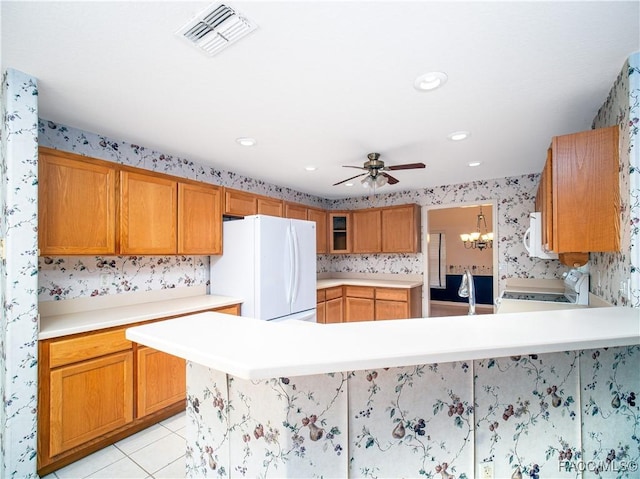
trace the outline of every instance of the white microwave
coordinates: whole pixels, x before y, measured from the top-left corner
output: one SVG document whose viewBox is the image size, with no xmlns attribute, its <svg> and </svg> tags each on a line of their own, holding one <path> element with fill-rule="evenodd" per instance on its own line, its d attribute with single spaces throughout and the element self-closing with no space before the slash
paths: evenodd
<svg viewBox="0 0 640 479">
<path fill-rule="evenodd" d="M 556 253 L 550 252 L 545 249 L 542 243 L 542 220 L 540 212 L 532 212 L 529 214 L 530 224 L 524 235 L 523 244 L 530 257 L 534 257 L 544 259 L 558 259 L 558 254 Z"/>
</svg>

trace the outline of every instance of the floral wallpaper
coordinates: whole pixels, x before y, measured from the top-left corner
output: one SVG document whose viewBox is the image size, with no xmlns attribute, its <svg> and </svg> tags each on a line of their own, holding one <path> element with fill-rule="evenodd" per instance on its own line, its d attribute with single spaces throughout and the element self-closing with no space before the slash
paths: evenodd
<svg viewBox="0 0 640 479">
<path fill-rule="evenodd" d="M 580 427 L 579 352 L 523 356 L 477 361 L 475 365 L 476 383 L 476 451 L 480 461 L 493 460 L 495 477 L 575 477 L 575 473 L 558 469 L 559 454 L 571 450 L 578 460 L 580 453 Z"/>
<path fill-rule="evenodd" d="M 593 128 L 620 125 L 620 168 L 621 202 L 620 222 L 621 228 L 621 252 L 590 254 L 591 269 L 591 278 L 600 277 L 604 287 L 592 286 L 592 292 L 615 304 L 628 305 L 640 308 L 640 146 L 639 142 L 640 114 L 640 52 L 630 56 L 616 80 L 605 102 L 600 109 L 593 123 Z M 624 296 L 618 292 L 622 283 L 627 283 L 628 293 Z"/>
<path fill-rule="evenodd" d="M 187 435 L 194 441 L 187 441 L 186 477 L 202 478 L 207 477 L 302 477 L 309 478 L 332 477 L 347 477 L 348 458 L 346 373 L 251 381 L 241 380 L 193 363 L 188 363 L 187 370 L 188 393 L 187 402 Z"/>
<path fill-rule="evenodd" d="M 316 477 L 469 479 L 480 476 L 480 466 L 490 464 L 495 478 L 530 479 L 554 478 L 638 478 L 640 459 L 640 407 L 637 402 L 640 386 L 637 364 L 640 359 L 640 346 L 622 347 L 487 359 L 470 362 L 454 362 L 253 381 L 239 379 L 192 363 L 188 365 L 187 450 L 187 477 Z"/>
<path fill-rule="evenodd" d="M 37 240 L 34 234 L 37 229 L 37 103 L 38 88 L 35 80 L 22 72 L 10 69 L 2 75 L 2 128 L 0 169 L 2 173 L 0 204 L 2 211 L 0 222 L 0 236 L 5 238 L 6 257 L 0 261 L 0 298 L 2 302 L 2 312 L 0 322 L 0 396 L 3 402 L 0 414 L 0 478 L 36 478 L 37 342 L 38 329 L 37 308 Z"/>
<path fill-rule="evenodd" d="M 139 256 L 105 257 L 99 256 L 87 257 L 83 256 L 51 257 L 39 257 L 40 275 L 38 293 L 40 301 L 58 300 L 82 297 L 94 296 L 195 286 L 209 283 L 209 256 Z"/>
</svg>

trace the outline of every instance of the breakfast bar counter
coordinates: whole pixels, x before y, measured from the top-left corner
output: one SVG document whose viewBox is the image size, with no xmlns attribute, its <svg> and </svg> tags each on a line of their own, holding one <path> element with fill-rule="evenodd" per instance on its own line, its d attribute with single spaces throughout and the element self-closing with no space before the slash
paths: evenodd
<svg viewBox="0 0 640 479">
<path fill-rule="evenodd" d="M 187 477 L 437 477 L 461 479 L 476 477 L 481 463 L 490 465 L 496 477 L 524 475 L 541 469 L 554 477 L 575 477 L 574 464 L 565 458 L 585 454 L 592 436 L 604 448 L 609 431 L 614 430 L 617 444 L 624 442 L 630 424 L 622 417 L 614 424 L 615 414 L 607 414 L 608 424 L 584 406 L 604 395 L 611 404 L 611 387 L 592 378 L 602 369 L 616 369 L 618 413 L 625 407 L 635 411 L 635 392 L 640 392 L 636 371 L 640 352 L 640 316 L 637 309 L 612 307 L 561 311 L 347 323 L 327 325 L 294 321 L 273 323 L 215 313 L 203 313 L 127 329 L 127 339 L 187 359 Z M 629 431 L 628 440 L 631 445 L 635 430 Z M 599 435 L 585 433 L 595 427 Z"/>
</svg>

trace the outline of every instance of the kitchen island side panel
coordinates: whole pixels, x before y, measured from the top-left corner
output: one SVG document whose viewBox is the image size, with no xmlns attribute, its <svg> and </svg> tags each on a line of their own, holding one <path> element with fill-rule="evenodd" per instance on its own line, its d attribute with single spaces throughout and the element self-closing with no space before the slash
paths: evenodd
<svg viewBox="0 0 640 479">
<path fill-rule="evenodd" d="M 640 378 L 637 373 L 640 345 L 477 360 L 470 362 L 462 361 L 252 381 L 239 379 L 190 362 L 188 367 L 187 446 L 187 470 L 191 477 L 418 477 L 468 479 L 479 476 L 480 462 L 490 460 L 496 477 L 532 477 L 575 478 L 581 473 L 586 478 L 637 478 L 640 452 L 637 440 L 640 423 L 640 409 L 636 397 L 640 390 Z"/>
<path fill-rule="evenodd" d="M 198 478 L 221 477 L 348 477 L 347 410 L 346 373 L 337 373 L 251 381 L 237 378 L 189 361 L 187 368 L 187 477 Z"/>
</svg>

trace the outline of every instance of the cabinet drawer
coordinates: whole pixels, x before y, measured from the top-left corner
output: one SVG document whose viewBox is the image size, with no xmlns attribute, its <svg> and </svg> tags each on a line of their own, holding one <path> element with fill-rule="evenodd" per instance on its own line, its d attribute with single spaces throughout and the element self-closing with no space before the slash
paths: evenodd
<svg viewBox="0 0 640 479">
<path fill-rule="evenodd" d="M 83 336 L 54 341 L 49 344 L 50 360 L 49 368 L 53 368 L 121 351 L 132 349 L 132 343 L 125 338 L 125 328 L 97 333 L 93 333 Z"/>
<path fill-rule="evenodd" d="M 322 289 L 321 290 L 317 290 L 317 303 L 322 302 L 324 302 L 326 299 L 326 290 Z"/>
<path fill-rule="evenodd" d="M 345 286 L 345 296 L 350 297 L 362 298 L 373 299 L 374 297 L 374 288 L 370 287 L 360 286 Z"/>
<path fill-rule="evenodd" d="M 408 301 L 408 289 L 390 288 L 376 288 L 376 299 L 384 300 L 399 301 Z"/>
<path fill-rule="evenodd" d="M 342 287 L 334 287 L 332 288 L 328 288 L 323 291 L 325 291 L 326 299 L 327 301 L 338 298 L 341 298 L 343 294 L 342 289 Z"/>
</svg>

